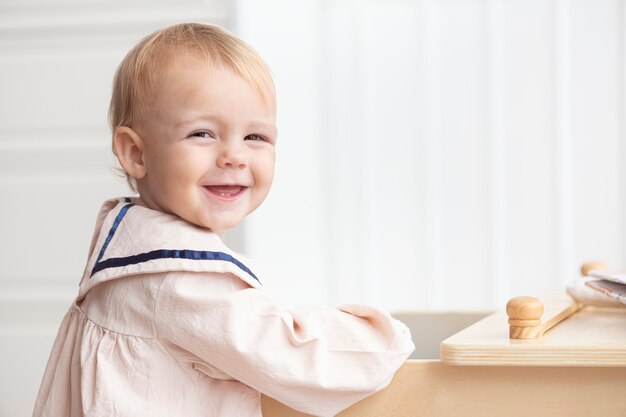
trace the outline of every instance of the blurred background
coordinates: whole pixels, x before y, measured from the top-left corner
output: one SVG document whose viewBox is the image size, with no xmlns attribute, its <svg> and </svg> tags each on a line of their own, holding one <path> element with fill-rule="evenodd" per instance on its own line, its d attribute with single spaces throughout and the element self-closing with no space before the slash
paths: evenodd
<svg viewBox="0 0 626 417">
<path fill-rule="evenodd" d="M 226 238 L 232 247 L 257 260 L 266 289 L 287 306 L 314 303 L 334 305 L 349 302 L 374 304 L 394 312 L 479 311 L 501 309 L 511 296 L 562 291 L 584 261 L 600 259 L 617 268 L 626 264 L 626 73 L 626 9 L 623 0 L 298 0 L 178 0 L 0 0 L 0 370 L 0 417 L 29 415 L 57 327 L 77 290 L 97 212 L 103 200 L 131 193 L 115 174 L 106 119 L 113 72 L 127 51 L 141 38 L 159 27 L 186 20 L 224 25 L 259 51 L 272 69 L 278 89 L 278 155 L 275 185 L 266 203 Z"/>
</svg>

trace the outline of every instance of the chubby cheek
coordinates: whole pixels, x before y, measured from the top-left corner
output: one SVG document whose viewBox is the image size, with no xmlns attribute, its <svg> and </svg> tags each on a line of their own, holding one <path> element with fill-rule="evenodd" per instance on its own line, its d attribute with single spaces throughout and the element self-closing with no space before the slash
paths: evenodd
<svg viewBox="0 0 626 417">
<path fill-rule="evenodd" d="M 269 192 L 273 181 L 274 171 L 274 159 L 272 158 L 264 161 L 256 167 L 255 183 L 255 187 L 258 192 L 258 197 L 260 201 L 255 202 L 257 207 L 265 198 Z"/>
<path fill-rule="evenodd" d="M 169 165 L 168 174 L 169 180 L 175 182 L 178 186 L 187 185 L 191 185 L 196 183 L 202 175 L 203 171 L 203 166 L 197 159 L 199 158 L 191 158 L 186 155 L 171 155 L 166 163 Z"/>
<path fill-rule="evenodd" d="M 272 153 L 270 157 L 269 156 L 265 162 L 264 170 L 263 168 L 265 186 L 269 189 L 273 181 L 274 174 L 275 168 L 275 155 Z"/>
<path fill-rule="evenodd" d="M 189 206 L 195 199 L 194 189 L 196 184 L 196 180 L 190 171 L 186 169 L 182 164 L 170 164 L 161 171 L 157 184 L 162 190 L 156 190 L 161 196 L 161 198 L 166 199 L 165 204 L 173 209 L 174 207 Z"/>
<path fill-rule="evenodd" d="M 266 194 L 269 190 L 273 182 L 274 173 L 274 169 L 273 164 L 272 166 L 268 168 L 266 175 L 264 179 L 264 186 L 266 190 Z"/>
</svg>

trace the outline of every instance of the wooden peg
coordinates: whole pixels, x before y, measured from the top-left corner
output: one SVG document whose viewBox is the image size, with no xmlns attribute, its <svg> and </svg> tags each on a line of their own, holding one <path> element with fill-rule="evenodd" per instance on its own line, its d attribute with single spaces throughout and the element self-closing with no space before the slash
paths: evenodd
<svg viewBox="0 0 626 417">
<path fill-rule="evenodd" d="M 538 337 L 541 331 L 541 318 L 544 308 L 542 302 L 536 298 L 525 296 L 512 298 L 506 305 L 506 311 L 509 318 L 509 337 L 512 339 L 532 339 Z"/>
<path fill-rule="evenodd" d="M 584 263 L 581 267 L 581 274 L 583 277 L 588 276 L 588 273 L 593 270 L 607 270 L 609 266 L 605 263 L 601 261 L 592 261 L 590 262 Z"/>
<path fill-rule="evenodd" d="M 553 313 L 549 318 L 542 323 L 541 318 L 544 311 L 543 303 L 537 298 L 525 296 L 513 298 L 507 303 L 506 310 L 509 320 L 509 337 L 512 339 L 531 339 L 538 338 L 551 328 L 577 311 L 583 306 L 574 300 Z"/>
</svg>

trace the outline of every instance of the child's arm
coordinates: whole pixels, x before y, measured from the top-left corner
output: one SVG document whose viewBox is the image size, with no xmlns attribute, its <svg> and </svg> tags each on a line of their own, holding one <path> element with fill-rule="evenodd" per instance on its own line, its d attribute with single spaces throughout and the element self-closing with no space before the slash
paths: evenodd
<svg viewBox="0 0 626 417">
<path fill-rule="evenodd" d="M 310 306 L 292 310 L 282 309 L 261 290 L 249 288 L 240 280 L 229 274 L 169 274 L 159 291 L 155 319 L 158 334 L 164 345 L 176 357 L 189 362 L 190 353 L 193 359 L 189 366 L 195 369 L 214 368 L 243 383 L 300 411 L 318 415 L 332 415 L 387 385 L 395 372 L 414 349 L 408 328 L 385 313 L 372 307 L 350 306 L 339 310 L 321 306 Z"/>
</svg>

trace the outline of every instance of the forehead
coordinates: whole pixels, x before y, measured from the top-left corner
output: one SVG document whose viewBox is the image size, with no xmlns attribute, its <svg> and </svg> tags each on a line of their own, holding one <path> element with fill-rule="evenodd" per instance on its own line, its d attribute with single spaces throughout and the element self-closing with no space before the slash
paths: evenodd
<svg viewBox="0 0 626 417">
<path fill-rule="evenodd" d="M 251 101 L 261 102 L 265 108 L 270 109 L 275 114 L 275 101 L 274 96 L 229 67 L 220 63 L 213 62 L 201 56 L 187 55 L 170 61 L 159 73 L 159 80 L 156 84 L 154 99 L 156 103 L 162 99 L 176 101 L 184 105 L 188 99 L 191 104 L 194 100 L 210 100 L 214 102 L 240 102 L 243 107 Z"/>
<path fill-rule="evenodd" d="M 179 81 L 187 75 L 190 68 L 200 70 L 206 74 L 207 79 L 217 72 L 226 72 L 245 81 L 254 88 L 265 102 L 275 108 L 275 92 L 269 71 L 263 67 L 263 64 L 252 60 L 245 65 L 236 65 L 219 57 L 212 57 L 205 51 L 201 51 L 196 48 L 163 48 L 155 58 L 150 70 L 152 74 L 146 78 L 152 80 L 147 93 L 150 99 L 156 99 L 160 90 L 169 83 Z"/>
</svg>

